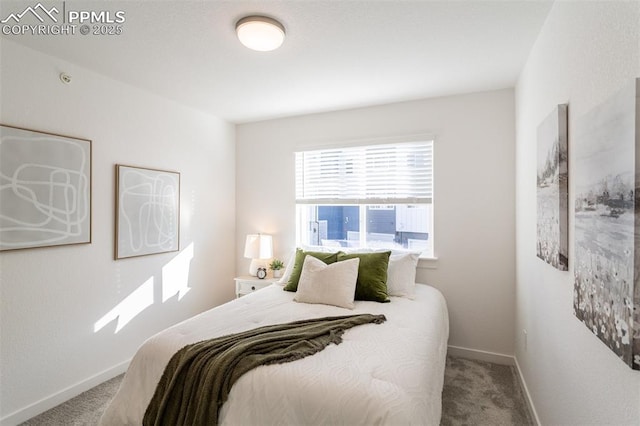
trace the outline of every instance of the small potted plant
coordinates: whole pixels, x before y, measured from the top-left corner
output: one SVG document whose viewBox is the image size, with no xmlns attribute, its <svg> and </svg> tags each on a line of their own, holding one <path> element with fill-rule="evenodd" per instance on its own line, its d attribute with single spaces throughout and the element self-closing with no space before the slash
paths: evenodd
<svg viewBox="0 0 640 426">
<path fill-rule="evenodd" d="M 274 258 L 269 265 L 269 269 L 273 271 L 273 277 L 276 278 L 280 278 L 282 274 L 282 270 L 284 267 L 284 263 L 280 260 L 276 258 Z"/>
</svg>

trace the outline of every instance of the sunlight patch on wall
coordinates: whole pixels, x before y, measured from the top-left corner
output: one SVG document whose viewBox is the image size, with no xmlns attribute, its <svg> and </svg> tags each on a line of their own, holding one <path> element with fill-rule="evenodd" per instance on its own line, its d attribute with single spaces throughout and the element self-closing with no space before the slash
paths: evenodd
<svg viewBox="0 0 640 426">
<path fill-rule="evenodd" d="M 180 301 L 190 290 L 188 286 L 189 279 L 190 263 L 194 256 L 194 250 L 193 243 L 191 243 L 167 264 L 162 269 L 162 302 L 165 302 L 177 294 Z"/>
<path fill-rule="evenodd" d="M 145 309 L 153 304 L 154 300 L 154 278 L 151 277 L 139 287 L 94 324 L 94 333 L 99 331 L 112 321 L 118 319 L 117 325 L 115 331 L 116 334 L 128 323 Z"/>
</svg>

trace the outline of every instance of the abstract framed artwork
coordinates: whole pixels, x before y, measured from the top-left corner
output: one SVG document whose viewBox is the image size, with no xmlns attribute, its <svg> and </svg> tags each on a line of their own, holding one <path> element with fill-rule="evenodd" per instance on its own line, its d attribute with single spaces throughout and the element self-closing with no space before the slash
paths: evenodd
<svg viewBox="0 0 640 426">
<path fill-rule="evenodd" d="M 568 271 L 568 155 L 567 104 L 561 104 L 540 124 L 537 131 L 537 256 L 554 267 L 562 271 Z"/>
<path fill-rule="evenodd" d="M 180 174 L 176 172 L 120 165 L 116 165 L 116 218 L 115 259 L 120 259 L 175 251 L 179 251 L 180 203 Z"/>
<path fill-rule="evenodd" d="M 640 370 L 640 286 L 638 282 L 640 275 L 640 222 L 637 216 L 640 211 L 640 199 L 637 195 L 640 184 L 640 78 L 584 116 L 577 124 L 575 171 L 575 253 L 573 310 L 576 317 L 581 321 L 626 364 L 636 370 Z"/>
<path fill-rule="evenodd" d="M 0 124 L 0 251 L 75 244 L 91 243 L 91 159 L 92 143 L 88 140 Z"/>
</svg>

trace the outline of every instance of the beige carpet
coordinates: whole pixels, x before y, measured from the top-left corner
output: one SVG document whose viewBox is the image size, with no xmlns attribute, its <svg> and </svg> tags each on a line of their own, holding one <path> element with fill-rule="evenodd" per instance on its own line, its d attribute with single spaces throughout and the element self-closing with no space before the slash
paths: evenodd
<svg viewBox="0 0 640 426">
<path fill-rule="evenodd" d="M 533 425 L 521 391 L 514 367 L 464 359 L 450 356 L 447 360 L 443 398 L 442 426 L 470 426 Z M 29 426 L 84 426 L 97 425 L 101 415 L 120 385 L 123 376 L 118 376 L 22 424 Z"/>
<path fill-rule="evenodd" d="M 102 414 L 117 391 L 124 375 L 120 375 L 93 388 L 64 403 L 53 408 L 21 424 L 29 426 L 82 426 L 97 425 Z"/>
<path fill-rule="evenodd" d="M 515 367 L 448 356 L 445 371 L 445 383 L 443 391 L 443 412 L 441 426 L 484 425 L 490 426 L 515 425 L 535 425 L 525 401 Z"/>
</svg>

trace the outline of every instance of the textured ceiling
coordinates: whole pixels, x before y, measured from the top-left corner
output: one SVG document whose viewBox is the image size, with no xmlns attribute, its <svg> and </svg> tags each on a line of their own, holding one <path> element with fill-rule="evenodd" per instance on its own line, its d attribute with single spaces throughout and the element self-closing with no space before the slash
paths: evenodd
<svg viewBox="0 0 640 426">
<path fill-rule="evenodd" d="M 236 123 L 462 93 L 512 87 L 552 5 L 549 1 L 325 1 L 194 1 L 66 2 L 65 6 L 88 10 L 123 10 L 126 15 L 122 34 L 111 36 L 34 36 L 24 35 L 2 36 L 22 44 Z M 249 14 L 261 14 L 276 18 L 286 27 L 287 37 L 282 47 L 274 52 L 254 52 L 241 45 L 234 33 L 235 21 Z M 23 9 L 28 2 L 3 2 L 0 11 L 3 18 L 12 10 Z"/>
</svg>

